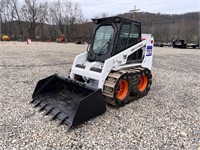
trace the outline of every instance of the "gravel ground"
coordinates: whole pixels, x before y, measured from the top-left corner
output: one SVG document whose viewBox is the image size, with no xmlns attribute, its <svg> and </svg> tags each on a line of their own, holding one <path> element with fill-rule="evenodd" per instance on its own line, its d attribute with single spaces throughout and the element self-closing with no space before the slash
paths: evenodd
<svg viewBox="0 0 200 150">
<path fill-rule="evenodd" d="M 50 75 L 57 73 L 62 76 L 66 76 L 75 55 L 85 50 L 87 45 L 62 44 L 52 43 L 31 43 L 29 46 L 24 43 L 16 43 L 10 42 L 5 44 L 0 43 L 0 87 L 1 91 L 0 96 L 0 149 L 96 149 L 162 149 L 183 149 L 200 150 L 200 55 L 200 50 L 188 49 L 155 48 L 154 55 L 155 53 L 152 73 L 153 75 L 153 84 L 151 90 L 147 96 L 118 109 L 107 106 L 106 113 L 66 132 L 68 127 L 64 125 L 57 127 L 58 121 L 49 121 L 51 116 L 42 117 L 44 112 L 40 113 L 34 108 L 29 103 L 37 81 Z"/>
</svg>

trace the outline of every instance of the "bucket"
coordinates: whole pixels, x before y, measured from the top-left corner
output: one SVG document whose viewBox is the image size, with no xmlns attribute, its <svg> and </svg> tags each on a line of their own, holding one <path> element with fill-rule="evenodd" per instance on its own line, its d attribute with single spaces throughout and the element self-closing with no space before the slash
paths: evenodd
<svg viewBox="0 0 200 150">
<path fill-rule="evenodd" d="M 75 82 L 70 79 L 61 77 L 60 77 L 56 74 L 41 80 L 37 83 L 35 90 L 32 96 L 33 100 L 30 102 L 33 103 L 35 107 L 40 107 L 40 110 L 46 110 L 46 111 L 45 115 L 52 114 L 52 120 L 58 118 L 60 121 L 59 125 L 63 123 L 64 123 L 70 126 L 75 126 L 84 122 L 92 118 L 102 114 L 106 111 L 106 108 L 104 99 L 101 88 L 95 91 L 85 88 L 84 85 L 81 85 Z"/>
</svg>

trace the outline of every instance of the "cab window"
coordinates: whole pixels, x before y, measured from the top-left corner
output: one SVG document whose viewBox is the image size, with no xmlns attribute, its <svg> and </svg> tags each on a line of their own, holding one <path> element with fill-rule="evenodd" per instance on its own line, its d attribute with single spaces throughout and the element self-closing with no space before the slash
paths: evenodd
<svg viewBox="0 0 200 150">
<path fill-rule="evenodd" d="M 115 54 L 119 53 L 128 48 L 138 43 L 140 41 L 138 41 L 140 37 L 139 35 L 140 35 L 138 26 L 134 24 L 123 24 L 120 32 L 118 42 L 115 50 Z"/>
<path fill-rule="evenodd" d="M 102 25 L 104 26 L 100 26 L 96 31 L 95 37 L 92 49 L 95 54 L 97 54 L 101 55 L 107 53 L 109 49 L 109 46 L 112 40 L 114 32 L 114 29 L 112 25 Z"/>
</svg>

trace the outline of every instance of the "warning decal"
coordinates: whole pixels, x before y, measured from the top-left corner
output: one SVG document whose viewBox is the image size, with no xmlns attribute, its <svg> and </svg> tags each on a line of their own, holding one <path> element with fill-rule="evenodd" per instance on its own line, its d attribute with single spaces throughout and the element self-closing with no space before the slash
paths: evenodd
<svg viewBox="0 0 200 150">
<path fill-rule="evenodd" d="M 147 46 L 147 49 L 146 56 L 152 56 L 152 52 L 153 46 Z"/>
</svg>

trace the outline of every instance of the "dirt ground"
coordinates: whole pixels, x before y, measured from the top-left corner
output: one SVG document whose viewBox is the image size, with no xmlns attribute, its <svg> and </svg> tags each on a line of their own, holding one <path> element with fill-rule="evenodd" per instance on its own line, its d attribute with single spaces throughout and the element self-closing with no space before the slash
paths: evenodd
<svg viewBox="0 0 200 150">
<path fill-rule="evenodd" d="M 114 108 L 107 105 L 107 110 L 104 114 L 84 123 L 81 125 L 66 132 L 68 126 L 64 125 L 57 127 L 58 121 L 50 121 L 50 116 L 43 116 L 44 112 L 40 112 L 29 104 L 33 92 L 38 80 L 57 73 L 59 75 L 67 77 L 68 72 L 75 56 L 87 49 L 87 45 L 77 45 L 70 43 L 65 44 L 34 42 L 28 45 L 23 42 L 10 42 L 4 43 L 0 42 L 0 143 L 0 149 L 137 149 L 183 149 L 200 150 L 200 50 L 196 49 L 155 48 L 153 66 L 152 72 L 153 76 L 153 83 L 150 91 L 148 95 L 121 108 Z"/>
</svg>

